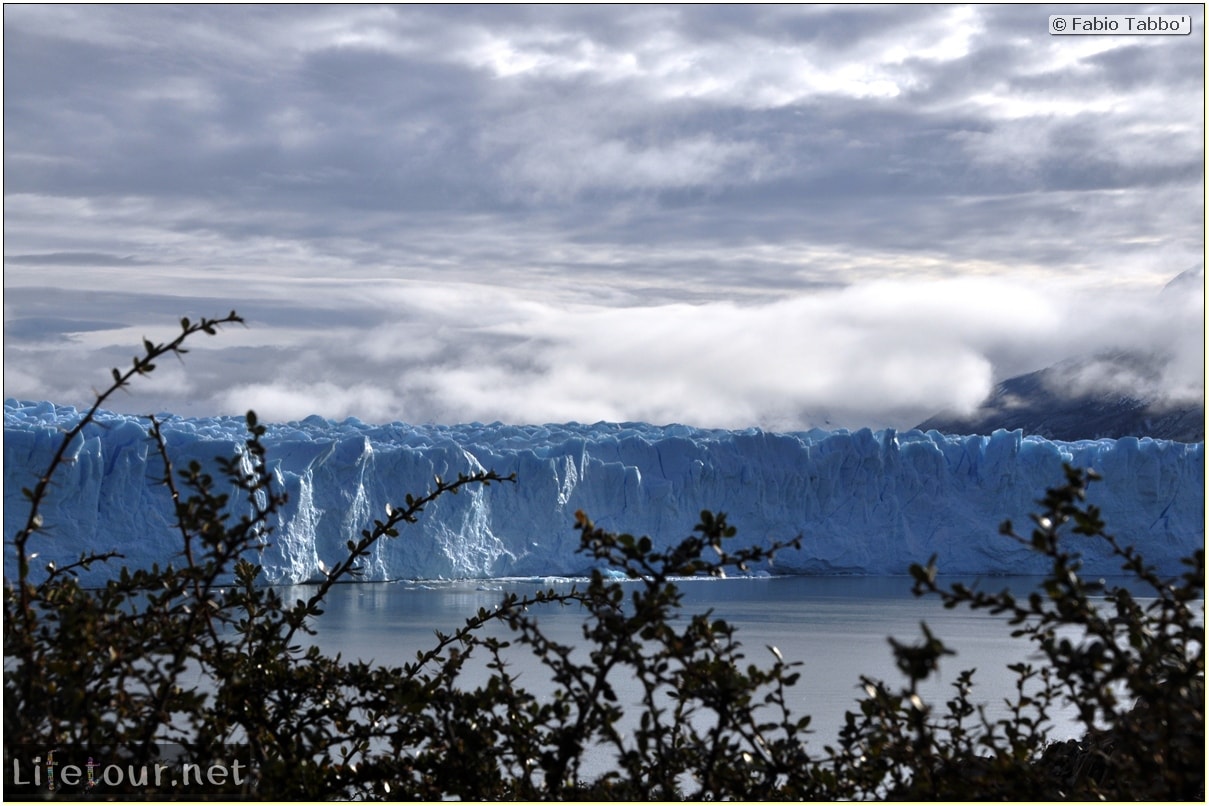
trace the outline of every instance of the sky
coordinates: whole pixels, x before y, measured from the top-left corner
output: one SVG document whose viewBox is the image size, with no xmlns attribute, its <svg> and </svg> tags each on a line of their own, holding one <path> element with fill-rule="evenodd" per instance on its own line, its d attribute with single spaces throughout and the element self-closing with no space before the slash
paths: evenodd
<svg viewBox="0 0 1209 806">
<path fill-rule="evenodd" d="M 641 421 L 725 428 L 910 427 L 941 411 L 969 413 L 1004 379 L 1067 359 L 1126 349 L 1152 357 L 1161 401 L 1204 401 L 1204 6 L 550 6 L 4 5 L 4 395 L 84 407 L 143 342 L 175 337 L 179 319 L 239 312 L 248 323 L 200 340 L 108 406 L 118 411 L 206 416 L 256 411 L 264 421 L 310 416 L 419 423 Z M 1189 36 L 1051 36 L 1050 13 L 1188 13 L 1194 22 Z"/>
</svg>

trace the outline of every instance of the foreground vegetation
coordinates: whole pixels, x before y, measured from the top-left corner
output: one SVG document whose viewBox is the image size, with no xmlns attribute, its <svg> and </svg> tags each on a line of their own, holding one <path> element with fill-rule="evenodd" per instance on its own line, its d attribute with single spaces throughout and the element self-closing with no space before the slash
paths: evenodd
<svg viewBox="0 0 1209 806">
<path fill-rule="evenodd" d="M 802 541 L 732 550 L 733 528 L 723 514 L 703 512 L 694 533 L 664 552 L 647 538 L 603 531 L 577 512 L 580 552 L 631 581 L 600 572 L 570 592 L 505 597 L 495 610 L 480 610 L 402 667 L 370 666 L 302 646 L 332 584 L 356 578 L 359 562 L 379 539 L 394 539 L 437 498 L 469 486 L 515 481 L 489 472 L 436 481 L 422 497 L 408 495 L 365 529 L 309 599 L 290 603 L 259 582 L 254 550 L 269 542 L 283 498 L 265 468 L 264 430 L 250 411 L 244 456 L 217 458 L 215 468 L 175 466 L 154 417 L 148 427 L 165 469 L 160 481 L 174 502 L 181 549 L 179 564 L 118 570 L 103 589 L 82 589 L 74 573 L 121 557 L 103 553 L 33 572 L 37 541 L 54 539 L 40 513 L 69 444 L 111 395 L 195 336 L 241 321 L 234 312 L 220 319 L 182 320 L 180 335 L 163 345 L 147 341 L 130 370 L 118 371 L 26 494 L 29 518 L 13 537 L 18 568 L 4 591 L 4 760 L 6 795 L 88 794 L 155 799 L 242 795 L 262 799 L 1012 799 L 1204 800 L 1204 554 L 1197 550 L 1178 579 L 1162 579 L 1133 548 L 1116 542 L 1084 495 L 1095 475 L 1072 467 L 1041 501 L 1027 537 L 1005 522 L 1002 539 L 1021 541 L 1050 561 L 1045 583 L 1027 598 L 938 585 L 935 564 L 911 567 L 915 594 L 937 596 L 948 606 L 1000 613 L 1014 636 L 1033 643 L 1044 661 L 1011 667 L 1019 680 L 1003 717 L 992 719 L 973 701 L 974 671 L 961 672 L 946 703 L 927 703 L 918 692 L 949 650 L 925 625 L 918 644 L 890 642 L 903 682 L 860 679 L 864 692 L 835 741 L 812 745 L 809 716 L 790 712 L 787 691 L 808 671 L 769 648 L 763 664 L 750 659 L 732 627 L 708 614 L 683 614 L 677 577 L 744 569 Z M 72 784 L 61 767 L 54 793 L 47 786 L 51 750 L 62 760 L 119 760 L 125 769 L 171 761 L 236 772 L 182 785 L 106 777 Z M 1079 576 L 1079 542 L 1104 541 L 1148 594 L 1142 599 Z M 541 629 L 541 607 L 582 607 L 584 641 L 575 648 L 554 641 Z M 530 692 L 510 670 L 508 652 L 529 651 L 549 670 L 555 689 Z M 1080 740 L 1050 742 L 1053 713 L 1073 702 L 1084 734 Z M 584 761 L 603 752 L 617 758 L 612 772 L 588 780 Z M 621 676 L 638 683 L 642 702 L 621 703 L 612 686 Z M 462 684 L 471 663 L 486 664 L 486 683 Z M 507 625 L 509 641 L 486 634 L 490 623 Z"/>
</svg>

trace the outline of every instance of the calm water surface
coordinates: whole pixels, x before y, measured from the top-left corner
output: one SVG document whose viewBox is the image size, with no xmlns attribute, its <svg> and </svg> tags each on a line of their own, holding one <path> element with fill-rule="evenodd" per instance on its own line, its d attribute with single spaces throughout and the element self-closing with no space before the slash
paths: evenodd
<svg viewBox="0 0 1209 806">
<path fill-rule="evenodd" d="M 1015 676 L 1006 665 L 1039 658 L 1027 641 L 1011 638 L 1004 618 L 962 609 L 945 610 L 935 598 L 911 596 L 909 578 L 779 577 L 771 578 L 684 581 L 685 615 L 710 610 L 736 627 L 748 659 L 765 666 L 772 660 L 766 646 L 776 646 L 787 661 L 802 661 L 802 678 L 791 691 L 794 710 L 813 716 L 811 744 L 819 750 L 836 737 L 846 711 L 857 709 L 860 675 L 881 678 L 895 688 L 905 681 L 894 665 L 888 635 L 908 644 L 921 640 L 921 621 L 958 654 L 942 660 L 939 678 L 929 681 L 922 695 L 937 707 L 953 695 L 951 684 L 961 670 L 976 668 L 974 701 L 987 703 L 990 715 L 1004 715 L 1003 699 L 1014 692 Z M 549 589 L 568 590 L 572 581 L 531 579 L 419 583 L 404 582 L 337 586 L 330 595 L 314 641 L 329 652 L 399 666 L 435 645 L 434 629 L 452 632 L 481 607 L 492 609 L 505 593 L 530 594 Z M 582 611 L 574 607 L 533 609 L 552 638 L 570 644 L 581 642 Z M 521 684 L 539 695 L 549 688 L 541 666 L 521 648 L 512 656 L 513 670 L 521 672 Z M 1034 589 L 1037 578 L 986 578 L 979 583 L 984 590 L 1013 589 L 1018 595 Z M 1052 735 L 1056 740 L 1076 735 L 1076 725 L 1060 724 Z M 309 595 L 306 586 L 282 591 L 288 601 Z M 486 671 L 467 676 L 466 684 L 481 683 Z M 626 697 L 624 681 L 615 681 L 620 697 Z M 507 629 L 496 625 L 490 634 L 507 635 Z"/>
</svg>

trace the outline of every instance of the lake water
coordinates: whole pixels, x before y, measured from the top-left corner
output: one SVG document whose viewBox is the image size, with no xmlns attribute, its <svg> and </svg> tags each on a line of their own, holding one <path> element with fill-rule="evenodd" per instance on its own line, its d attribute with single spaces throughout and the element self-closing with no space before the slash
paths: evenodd
<svg viewBox="0 0 1209 806">
<path fill-rule="evenodd" d="M 1029 642 L 1009 637 L 1010 628 L 1002 617 L 961 609 L 947 610 L 933 597 L 915 598 L 907 577 L 776 577 L 770 578 L 683 581 L 686 615 L 710 609 L 736 627 L 748 659 L 766 667 L 772 659 L 765 646 L 776 646 L 787 661 L 802 661 L 802 678 L 791 691 L 792 707 L 800 714 L 813 716 L 811 745 L 818 752 L 836 737 L 846 711 L 857 709 L 860 675 L 883 679 L 895 689 L 905 681 L 894 665 L 888 635 L 908 644 L 921 640 L 921 621 L 958 654 L 942 659 L 940 673 L 920 693 L 938 708 L 954 694 L 951 684 L 962 669 L 977 668 L 973 701 L 986 703 L 992 717 L 1005 714 L 1003 699 L 1013 694 L 1016 676 L 1005 668 L 1008 664 L 1039 659 Z M 481 607 L 491 610 L 508 591 L 523 595 L 551 588 L 569 590 L 572 581 L 535 579 L 413 583 L 405 582 L 337 586 L 331 593 L 314 640 L 328 652 L 398 666 L 435 645 L 434 629 L 452 632 Z M 533 609 L 551 637 L 571 645 L 581 641 L 582 612 L 576 607 Z M 521 685 L 542 694 L 543 668 L 521 648 L 509 658 L 522 675 Z M 1015 577 L 982 580 L 981 587 L 987 590 L 1013 589 L 1018 595 L 1034 589 L 1037 579 Z M 1057 724 L 1051 738 L 1062 739 L 1078 735 L 1077 726 L 1068 721 Z M 314 590 L 301 586 L 282 590 L 288 601 L 307 596 Z M 469 685 L 480 682 L 486 672 L 466 678 Z M 507 636 L 507 629 L 497 625 L 491 634 Z M 619 694 L 625 700 L 624 681 L 618 682 Z"/>
</svg>

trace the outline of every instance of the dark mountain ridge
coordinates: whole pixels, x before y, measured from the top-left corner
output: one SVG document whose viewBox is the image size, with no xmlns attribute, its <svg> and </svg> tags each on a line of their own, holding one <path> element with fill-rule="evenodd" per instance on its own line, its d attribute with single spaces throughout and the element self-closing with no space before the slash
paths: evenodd
<svg viewBox="0 0 1209 806">
<path fill-rule="evenodd" d="M 921 430 L 933 429 L 946 433 L 989 434 L 998 429 L 1016 430 L 1058 441 L 1129 437 L 1147 437 L 1193 443 L 1205 440 L 1205 413 L 1203 403 L 1171 401 L 1145 389 L 1154 388 L 1164 363 L 1161 357 L 1121 352 L 1065 361 L 1047 368 L 1008 379 L 998 384 L 985 402 L 968 417 L 940 413 L 917 426 Z"/>
</svg>

